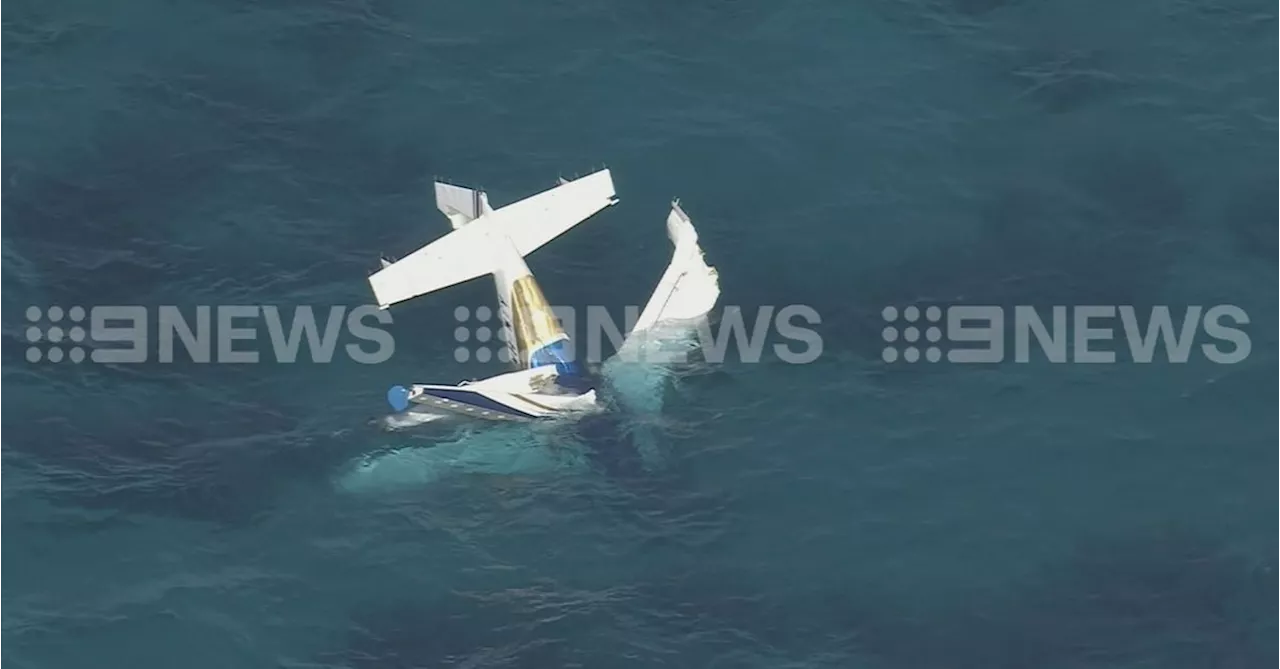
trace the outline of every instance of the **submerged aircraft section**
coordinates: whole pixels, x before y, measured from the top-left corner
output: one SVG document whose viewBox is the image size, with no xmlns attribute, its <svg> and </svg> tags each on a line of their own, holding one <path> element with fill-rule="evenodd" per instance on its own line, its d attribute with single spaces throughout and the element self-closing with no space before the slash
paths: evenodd
<svg viewBox="0 0 1280 669">
<path fill-rule="evenodd" d="M 670 352 L 689 353 L 698 346 L 697 330 L 719 299 L 719 276 L 706 261 L 693 222 L 677 200 L 673 202 L 665 225 L 673 247 L 672 258 L 623 344 L 594 376 L 573 355 L 569 339 L 523 257 L 617 201 L 610 172 L 606 169 L 495 210 L 483 192 L 437 182 L 437 204 L 455 230 L 397 262 L 387 263 L 369 281 L 382 308 L 488 274 L 493 276 L 497 306 L 515 369 L 485 379 L 454 384 L 420 383 L 393 386 L 386 395 L 393 412 L 382 423 L 393 430 L 446 420 L 571 424 L 589 415 L 610 411 L 652 418 L 662 411 L 662 399 L 670 378 Z M 394 483 L 426 483 L 449 473 L 510 474 L 582 467 L 581 455 L 549 447 L 547 434 L 495 426 L 483 433 L 466 433 L 432 446 L 398 449 L 363 458 L 345 471 L 340 486 L 354 491 Z M 646 467 L 658 465 L 657 436 L 644 429 L 626 430 Z"/>
<path fill-rule="evenodd" d="M 450 219 L 454 231 L 397 262 L 389 263 L 369 278 L 374 293 L 383 308 L 490 273 L 494 279 L 497 304 L 507 345 L 516 365 L 516 370 L 464 385 L 422 383 L 392 387 L 386 398 L 397 413 L 416 405 L 474 418 L 494 420 L 529 420 L 570 417 L 598 409 L 595 381 L 572 355 L 569 339 L 523 257 L 617 201 L 610 172 L 605 169 L 493 211 L 486 193 L 437 183 L 438 208 Z M 705 262 L 693 223 L 676 201 L 668 217 L 666 230 L 674 246 L 673 258 L 617 356 L 627 361 L 641 361 L 651 335 L 695 322 L 713 308 L 719 296 L 718 274 Z"/>
</svg>

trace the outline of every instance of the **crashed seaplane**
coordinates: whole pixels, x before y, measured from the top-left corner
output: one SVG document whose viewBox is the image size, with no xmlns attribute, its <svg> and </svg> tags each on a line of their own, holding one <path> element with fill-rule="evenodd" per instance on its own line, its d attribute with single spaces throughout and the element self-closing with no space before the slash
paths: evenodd
<svg viewBox="0 0 1280 669">
<path fill-rule="evenodd" d="M 490 208 L 487 193 L 436 181 L 435 192 L 438 209 L 448 217 L 454 231 L 395 262 L 382 258 L 382 268 L 368 278 L 380 309 L 490 274 L 494 277 L 503 340 L 516 370 L 481 380 L 455 384 L 417 384 L 391 387 L 386 398 L 396 413 L 418 408 L 486 420 L 525 421 L 571 417 L 600 409 L 595 378 L 574 357 L 569 339 L 523 258 L 618 200 L 608 168 L 571 181 L 561 179 L 558 186 L 498 209 Z M 667 221 L 667 234 L 674 246 L 673 258 L 635 324 L 625 336 L 620 352 L 642 346 L 647 333 L 666 327 L 699 320 L 713 308 L 719 297 L 718 273 L 705 262 L 697 233 L 678 201 L 673 201 Z"/>
</svg>

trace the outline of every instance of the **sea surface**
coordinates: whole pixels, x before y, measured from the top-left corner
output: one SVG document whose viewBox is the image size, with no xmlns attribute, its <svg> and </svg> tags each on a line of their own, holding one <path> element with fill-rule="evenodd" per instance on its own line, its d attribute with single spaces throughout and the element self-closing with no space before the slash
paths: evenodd
<svg viewBox="0 0 1280 669">
<path fill-rule="evenodd" d="M 415 2 L 408 0 L 12 0 L 3 18 L 3 664 L 15 668 L 727 667 L 912 669 L 1236 668 L 1277 667 L 1277 3 L 1258 0 L 656 0 Z M 262 351 L 258 365 L 162 361 L 154 338 L 144 364 L 51 361 L 29 362 L 28 327 L 50 328 L 48 309 L 114 305 L 179 306 L 194 322 L 197 305 L 360 306 L 373 301 L 366 278 L 382 253 L 399 257 L 449 230 L 432 197 L 435 177 L 485 189 L 497 207 L 607 165 L 621 201 L 528 259 L 546 294 L 559 306 L 642 306 L 672 253 L 663 221 L 678 196 L 724 289 L 714 327 L 728 310 L 805 305 L 820 315 L 821 356 L 793 365 L 776 353 L 674 367 L 658 399 L 569 426 L 429 424 L 388 430 L 384 392 L 394 383 L 454 381 L 496 374 L 501 365 L 455 358 L 455 307 L 493 304 L 491 282 L 482 279 L 393 308 L 391 360 L 278 363 L 265 331 L 236 347 Z M 884 362 L 884 307 L 994 305 L 1133 305 L 1144 322 L 1152 307 L 1233 305 L 1248 313 L 1249 357 L 1219 365 L 1193 349 L 1189 362 L 1135 362 L 1119 341 L 1116 364 Z M 431 469 L 423 459 L 482 460 L 491 452 L 530 456 L 504 470 Z"/>
</svg>

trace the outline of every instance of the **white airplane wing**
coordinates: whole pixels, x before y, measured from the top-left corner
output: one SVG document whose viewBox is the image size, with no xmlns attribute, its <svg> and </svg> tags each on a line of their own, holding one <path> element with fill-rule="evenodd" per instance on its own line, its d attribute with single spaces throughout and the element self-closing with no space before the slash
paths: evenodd
<svg viewBox="0 0 1280 669">
<path fill-rule="evenodd" d="M 509 237 L 521 255 L 526 256 L 604 208 L 618 202 L 610 171 L 605 169 L 573 181 L 569 181 L 551 189 L 501 208 L 485 217 L 490 220 L 488 225 Z"/>
<path fill-rule="evenodd" d="M 393 304 L 458 284 L 491 273 L 495 268 L 491 258 L 492 245 L 509 238 L 521 255 L 526 256 L 617 200 L 610 172 L 606 169 L 572 181 L 496 210 L 489 210 L 487 197 L 481 192 L 441 183 L 436 186 L 438 206 L 450 219 L 456 229 L 449 234 L 382 268 L 370 277 L 370 284 L 380 307 L 385 308 Z"/>
<path fill-rule="evenodd" d="M 707 314 L 714 306 L 720 295 L 717 271 L 705 262 L 703 251 L 698 243 L 698 234 L 689 218 L 676 201 L 667 219 L 668 235 L 675 247 L 672 260 L 638 319 L 632 333 L 646 331 L 662 323 L 677 323 L 696 320 Z"/>
</svg>

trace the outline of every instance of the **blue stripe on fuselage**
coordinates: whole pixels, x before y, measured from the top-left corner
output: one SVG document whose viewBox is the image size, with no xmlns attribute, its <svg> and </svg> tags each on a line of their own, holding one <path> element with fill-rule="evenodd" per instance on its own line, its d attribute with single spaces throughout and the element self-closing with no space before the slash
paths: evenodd
<svg viewBox="0 0 1280 669">
<path fill-rule="evenodd" d="M 561 339 L 538 349 L 531 354 L 529 362 L 531 368 L 555 365 L 558 375 L 569 377 L 582 375 L 581 367 L 573 359 L 572 353 L 568 349 L 568 339 Z"/>
<path fill-rule="evenodd" d="M 471 391 L 452 389 L 440 389 L 428 388 L 422 392 L 436 398 L 450 400 L 462 404 L 522 418 L 535 419 L 539 417 L 514 408 L 496 401 L 475 391 Z"/>
</svg>

